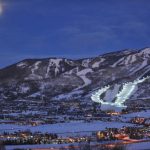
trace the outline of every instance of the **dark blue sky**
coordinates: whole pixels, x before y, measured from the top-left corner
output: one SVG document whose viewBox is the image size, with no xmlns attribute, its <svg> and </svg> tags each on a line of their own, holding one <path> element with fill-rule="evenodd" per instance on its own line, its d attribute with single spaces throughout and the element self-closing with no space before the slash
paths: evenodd
<svg viewBox="0 0 150 150">
<path fill-rule="evenodd" d="M 78 58 L 98 55 L 103 53 L 129 48 L 133 48 L 133 49 L 146 47 L 150 47 L 150 0 L 0 0 L 0 68 L 25 58 L 49 57 L 52 56 L 74 58 Z"/>
</svg>

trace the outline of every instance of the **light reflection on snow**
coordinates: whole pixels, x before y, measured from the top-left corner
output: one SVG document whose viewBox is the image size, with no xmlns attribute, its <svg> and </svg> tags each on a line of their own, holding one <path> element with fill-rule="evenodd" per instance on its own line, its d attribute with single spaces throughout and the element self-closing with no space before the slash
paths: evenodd
<svg viewBox="0 0 150 150">
<path fill-rule="evenodd" d="M 101 103 L 102 108 L 104 106 L 110 108 L 111 106 L 119 108 L 124 108 L 128 107 L 124 105 L 124 103 L 128 98 L 129 100 L 129 98 L 137 88 L 137 84 L 144 82 L 145 80 L 150 78 L 150 76 L 146 76 L 148 77 L 145 77 L 141 79 L 137 79 L 132 82 L 130 82 L 124 83 L 122 89 L 118 93 L 115 98 L 115 101 L 113 102 L 103 101 L 105 100 L 101 99 L 101 95 L 109 90 L 110 86 L 110 85 L 104 87 L 100 89 L 91 96 L 92 101 L 99 103 Z"/>
</svg>

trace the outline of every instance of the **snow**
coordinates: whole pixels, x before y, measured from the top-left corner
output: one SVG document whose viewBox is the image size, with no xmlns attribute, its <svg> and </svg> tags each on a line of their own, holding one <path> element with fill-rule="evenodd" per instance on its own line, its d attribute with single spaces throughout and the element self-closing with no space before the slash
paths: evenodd
<svg viewBox="0 0 150 150">
<path fill-rule="evenodd" d="M 33 66 L 31 70 L 32 74 L 33 75 L 34 75 L 36 70 L 38 70 L 38 67 L 41 62 L 42 61 L 37 61 Z"/>
<path fill-rule="evenodd" d="M 29 97 L 36 98 L 34 97 L 41 96 L 41 92 L 37 92 L 35 93 L 31 94 L 33 95 L 27 96 Z"/>
<path fill-rule="evenodd" d="M 103 58 L 101 58 L 100 61 L 95 62 L 92 66 L 92 68 L 98 68 L 103 61 L 104 63 L 105 59 Z"/>
<path fill-rule="evenodd" d="M 82 88 L 90 84 L 91 84 L 91 80 L 86 77 L 86 74 L 92 72 L 93 72 L 93 70 L 89 68 L 85 69 L 84 69 L 78 72 L 77 71 L 77 76 L 78 76 L 84 81 L 84 85 L 83 85 L 80 87 L 76 89 Z"/>
<path fill-rule="evenodd" d="M 135 54 L 131 55 L 130 55 L 124 58 L 124 62 L 121 63 L 121 65 L 126 65 L 126 66 L 133 63 L 137 60 L 137 58 Z"/>
<path fill-rule="evenodd" d="M 45 77 L 46 78 L 48 78 L 51 65 L 50 60 L 49 61 L 49 65 L 48 63 L 47 71 Z"/>
<path fill-rule="evenodd" d="M 150 48 L 146 48 L 144 49 L 141 51 L 140 51 L 138 55 L 140 56 L 144 55 L 144 58 L 149 58 L 150 56 Z"/>
<path fill-rule="evenodd" d="M 150 71 L 150 67 L 148 65 L 145 69 L 146 71 L 145 72 L 141 74 L 139 78 L 143 77 L 144 75 Z"/>
<path fill-rule="evenodd" d="M 84 69 L 78 72 L 77 75 L 80 76 L 85 76 L 87 73 L 92 72 L 93 72 L 92 69 L 88 68 L 89 69 Z"/>
<path fill-rule="evenodd" d="M 38 111 L 24 111 L 20 113 L 14 113 L 4 114 L 4 115 L 17 116 L 22 115 L 26 115 L 33 114 L 31 115 L 36 114 L 40 114 L 40 112 Z"/>
<path fill-rule="evenodd" d="M 131 55 L 127 56 L 127 58 L 125 60 L 125 65 L 128 65 L 129 64 L 131 59 L 132 59 L 132 55 Z"/>
<path fill-rule="evenodd" d="M 95 102 L 103 104 L 105 103 L 100 97 L 101 95 L 107 91 L 110 87 L 111 86 L 106 86 L 102 88 L 97 91 L 96 93 L 92 94 L 91 99 Z M 107 103 L 107 102 L 106 101 L 106 103 Z M 109 103 L 108 102 L 108 104 L 109 104 Z"/>
<path fill-rule="evenodd" d="M 39 87 L 41 92 L 40 93 L 44 92 L 45 89 L 49 87 L 50 83 L 49 82 L 41 81 Z"/>
<path fill-rule="evenodd" d="M 120 59 L 112 65 L 110 66 L 114 68 L 115 67 L 119 64 L 124 60 L 124 57 Z"/>
<path fill-rule="evenodd" d="M 48 78 L 49 76 L 50 68 L 51 66 L 55 66 L 55 77 L 59 72 L 60 65 L 59 65 L 62 60 L 63 59 L 49 59 L 49 63 L 47 69 L 47 71 L 45 77 Z"/>
<path fill-rule="evenodd" d="M 26 86 L 20 86 L 19 90 L 20 90 L 21 93 L 27 93 L 30 89 L 30 87 Z"/>
<path fill-rule="evenodd" d="M 137 89 L 137 84 L 144 82 L 145 80 L 150 78 L 150 76 L 148 76 L 146 77 L 141 79 L 137 79 L 132 82 L 124 83 L 122 89 L 116 94 L 116 98 L 115 102 L 110 102 L 109 97 L 111 99 L 112 99 L 111 94 L 109 90 L 110 89 L 110 85 L 104 87 L 99 90 L 93 94 L 92 95 L 91 97 L 92 101 L 99 103 L 101 103 L 101 109 L 105 110 L 109 109 L 113 109 L 118 110 L 118 107 L 121 108 L 127 107 L 124 104 L 124 103 Z M 105 98 L 108 98 L 108 99 L 101 99 L 101 95 L 104 93 L 106 93 L 106 94 Z M 117 93 L 117 85 L 115 89 Z M 108 91 L 108 95 L 107 93 Z"/>
<path fill-rule="evenodd" d="M 84 93 L 83 92 L 83 90 L 79 90 L 77 91 L 73 91 L 69 93 L 63 94 L 57 95 L 59 96 L 54 97 L 55 100 L 68 99 L 73 98 L 71 97 L 76 98 L 82 96 L 80 94 Z"/>
<path fill-rule="evenodd" d="M 150 119 L 149 119 L 145 121 L 145 125 L 146 124 L 150 125 Z"/>
<path fill-rule="evenodd" d="M 55 68 L 56 66 L 55 71 L 55 76 L 59 73 L 59 69 L 60 65 L 58 64 L 63 60 L 61 59 L 51 59 L 51 63 L 55 64 Z"/>
<path fill-rule="evenodd" d="M 132 75 L 138 71 L 144 68 L 148 63 L 147 62 L 148 60 L 146 58 L 140 66 L 138 64 L 138 67 L 136 66 L 137 67 L 132 70 L 130 70 L 131 74 L 129 75 Z M 132 71 L 132 72 L 131 73 L 131 71 Z"/>
<path fill-rule="evenodd" d="M 73 74 L 76 69 L 77 71 L 77 68 L 74 68 L 64 73 L 64 75 L 68 75 L 66 76 Z"/>
<path fill-rule="evenodd" d="M 0 127 L 0 131 L 1 133 L 5 131 L 10 132 L 14 132 L 20 130 L 29 130 L 33 132 L 35 132 L 39 131 L 43 133 L 47 133 L 46 132 L 50 133 L 65 134 L 63 135 L 70 133 L 79 132 L 89 132 L 101 130 L 105 130 L 106 126 L 108 128 L 120 128 L 124 126 L 133 126 L 133 124 L 126 123 L 114 122 L 106 122 L 98 121 L 94 121 L 89 123 L 81 122 L 76 122 L 66 123 L 50 124 L 35 126 L 28 126 L 30 125 L 25 126 L 10 124 L 1 124 Z"/>
<path fill-rule="evenodd" d="M 27 64 L 26 62 L 21 62 L 17 64 L 17 67 L 24 68 L 28 65 Z"/>
<path fill-rule="evenodd" d="M 6 150 L 18 150 L 16 149 L 20 150 L 18 149 L 22 150 L 20 149 L 27 150 L 33 149 L 40 150 L 44 150 L 42 149 L 47 150 L 47 149 L 50 150 L 55 150 L 57 147 L 57 149 L 63 147 L 70 145 L 70 143 L 68 144 L 43 144 L 29 145 L 7 145 L 5 146 Z M 75 144 L 74 142 L 73 146 Z M 54 146 L 55 149 L 53 149 Z"/>
<path fill-rule="evenodd" d="M 29 77 L 25 78 L 26 80 L 31 79 L 42 79 L 42 77 L 36 74 L 35 71 L 39 69 L 39 66 L 41 62 L 42 61 L 38 61 L 32 65 L 31 70 L 31 75 L 30 73 Z"/>
<path fill-rule="evenodd" d="M 142 142 L 140 143 L 129 144 L 127 147 L 127 150 L 149 150 L 150 148 L 150 142 Z"/>
<path fill-rule="evenodd" d="M 120 65 L 128 65 L 133 63 L 137 61 L 137 57 L 141 57 L 141 56 L 145 59 L 142 65 L 145 66 L 146 62 L 146 59 L 144 58 L 149 58 L 150 56 L 150 48 L 147 48 L 143 50 L 138 53 L 135 54 L 131 54 L 125 57 L 123 57 L 113 64 L 111 67 L 115 67 L 119 64 Z"/>
<path fill-rule="evenodd" d="M 74 61 L 66 59 L 65 58 L 65 63 L 66 63 L 71 66 L 74 66 L 75 65 Z"/>
<path fill-rule="evenodd" d="M 110 101 L 115 100 L 113 99 L 117 96 L 116 95 L 118 92 L 121 85 L 117 84 L 115 84 L 114 87 L 114 89 L 109 89 L 106 93 L 105 98 L 104 96 L 104 100 Z"/>
<path fill-rule="evenodd" d="M 133 55 L 129 55 L 126 60 L 125 63 L 125 65 L 127 65 L 131 63 L 134 63 L 137 59 L 136 55 L 134 53 Z"/>
<path fill-rule="evenodd" d="M 89 67 L 89 64 L 91 60 L 90 59 L 86 59 L 82 61 L 82 66 L 87 67 L 85 68 Z"/>
<path fill-rule="evenodd" d="M 137 59 L 135 54 L 131 55 L 124 57 L 121 58 L 116 62 L 112 65 L 110 66 L 114 68 L 115 67 L 118 65 L 126 65 L 126 66 L 135 62 Z"/>
<path fill-rule="evenodd" d="M 7 145 L 5 146 L 6 150 L 19 149 L 39 149 L 39 150 L 43 149 L 47 150 L 46 149 L 52 150 L 57 149 L 61 149 L 63 147 L 67 147 L 72 144 L 70 144 L 70 143 L 68 144 L 44 144 L 28 145 Z M 150 150 L 149 149 L 150 142 L 142 142 L 140 143 L 136 143 L 128 144 L 125 148 L 128 150 L 144 150 L 142 149 L 146 150 Z M 78 146 L 80 144 L 78 143 L 73 143 L 74 146 Z M 95 143 L 93 142 L 91 142 L 91 145 L 95 145 Z M 102 142 L 97 144 L 101 144 L 101 143 L 104 144 L 104 142 L 102 143 Z"/>
<path fill-rule="evenodd" d="M 122 107 L 124 102 L 133 94 L 133 91 L 134 93 L 137 89 L 137 84 L 144 82 L 147 78 L 150 78 L 150 77 L 146 77 L 146 78 L 134 80 L 134 82 L 125 83 L 123 86 L 123 89 L 117 94 L 117 98 L 115 102 L 115 104 Z"/>
<path fill-rule="evenodd" d="M 142 111 L 128 114 L 122 115 L 123 116 L 129 118 L 137 117 L 141 117 L 150 118 L 150 110 L 145 110 L 147 111 Z"/>
<path fill-rule="evenodd" d="M 137 59 L 135 55 L 132 55 L 132 58 L 130 62 L 131 63 L 135 62 Z"/>
</svg>

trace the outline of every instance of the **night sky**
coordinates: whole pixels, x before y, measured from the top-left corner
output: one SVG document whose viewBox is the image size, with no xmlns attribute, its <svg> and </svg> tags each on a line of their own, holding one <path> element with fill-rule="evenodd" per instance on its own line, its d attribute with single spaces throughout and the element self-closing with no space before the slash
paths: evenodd
<svg viewBox="0 0 150 150">
<path fill-rule="evenodd" d="M 78 58 L 95 56 L 103 53 L 125 49 L 139 49 L 145 47 L 150 47 L 150 0 L 0 0 L 0 68 L 16 62 L 26 58 L 57 57 Z"/>
</svg>

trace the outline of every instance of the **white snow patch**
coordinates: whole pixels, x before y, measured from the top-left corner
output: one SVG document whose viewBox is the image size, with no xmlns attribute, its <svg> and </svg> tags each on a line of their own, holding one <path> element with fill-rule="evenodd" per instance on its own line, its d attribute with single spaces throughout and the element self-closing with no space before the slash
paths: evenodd
<svg viewBox="0 0 150 150">
<path fill-rule="evenodd" d="M 110 90 L 112 89 L 108 89 L 108 91 L 107 91 L 105 96 L 104 99 L 105 100 L 106 100 L 110 102 L 116 97 L 116 95 L 118 92 L 121 85 L 117 84 L 115 84 L 114 89 Z"/>
<path fill-rule="evenodd" d="M 138 55 L 140 56 L 144 55 L 144 58 L 149 58 L 150 56 L 150 48 L 146 48 L 144 49 L 141 51 L 140 51 Z"/>
<path fill-rule="evenodd" d="M 89 67 L 89 63 L 92 61 L 90 59 L 86 59 L 82 61 L 82 66 L 87 67 L 85 68 Z"/>
<path fill-rule="evenodd" d="M 131 55 L 123 57 L 116 62 L 112 65 L 110 66 L 114 68 L 115 67 L 118 65 L 126 65 L 126 66 L 133 63 L 137 60 L 136 57 L 136 55 L 132 54 L 134 55 Z"/>
<path fill-rule="evenodd" d="M 121 63 L 124 59 L 124 57 L 120 59 L 112 65 L 110 66 L 114 68 L 115 67 Z"/>
<path fill-rule="evenodd" d="M 145 110 L 147 111 L 142 111 L 128 114 L 122 115 L 123 117 L 132 118 L 137 117 L 141 117 L 150 118 L 150 110 Z"/>
<path fill-rule="evenodd" d="M 121 65 L 126 65 L 126 66 L 133 63 L 137 60 L 136 57 L 136 55 L 134 54 L 132 55 L 128 55 L 130 56 L 125 57 L 124 62 L 121 63 Z"/>
<path fill-rule="evenodd" d="M 150 148 L 150 142 L 141 142 L 139 143 L 134 143 L 127 145 L 127 148 L 125 149 L 130 150 L 149 150 Z"/>
<path fill-rule="evenodd" d="M 32 74 L 33 75 L 34 75 L 36 70 L 38 70 L 39 65 L 41 62 L 42 61 L 37 61 L 33 66 L 31 70 Z"/>
<path fill-rule="evenodd" d="M 73 91 L 69 93 L 63 94 L 61 94 L 53 98 L 56 100 L 67 99 L 65 100 L 72 98 L 76 98 L 80 96 L 81 93 L 82 95 L 83 91 L 84 90 L 80 90 L 76 91 Z"/>
<path fill-rule="evenodd" d="M 19 90 L 20 90 L 21 93 L 27 93 L 30 89 L 30 87 L 26 86 L 20 86 Z"/>
<path fill-rule="evenodd" d="M 91 84 L 91 80 L 86 77 L 86 74 L 92 72 L 93 72 L 93 70 L 88 68 L 86 69 L 84 69 L 78 72 L 77 71 L 77 76 L 78 76 L 84 81 L 84 85 L 81 86 L 76 89 L 76 90 L 84 87 L 90 84 Z"/>
<path fill-rule="evenodd" d="M 31 75 L 30 73 L 29 77 L 25 78 L 25 80 L 30 80 L 39 79 L 43 79 L 41 78 L 43 77 L 38 75 L 34 72 L 39 69 L 39 65 L 41 62 L 42 61 L 38 61 L 32 65 L 31 70 Z"/>
<path fill-rule="evenodd" d="M 48 132 L 49 133 L 68 134 L 69 131 L 71 134 L 75 132 L 85 132 L 92 131 L 105 130 L 106 126 L 108 128 L 112 127 L 111 128 L 115 127 L 116 128 L 120 128 L 124 126 L 133 126 L 132 124 L 116 122 L 112 122 L 108 123 L 100 121 L 94 121 L 90 123 L 78 122 L 65 123 L 51 124 L 35 126 L 31 126 L 25 125 L 27 126 L 22 126 L 11 124 L 1 124 L 0 127 L 0 131 L 1 133 L 6 131 L 8 132 L 12 132 L 20 130 L 27 130 L 27 129 L 32 131 L 33 132 L 39 132 L 37 131 L 44 133 Z"/>
<path fill-rule="evenodd" d="M 92 66 L 92 68 L 98 68 L 103 61 L 104 63 L 105 59 L 103 58 L 101 58 L 100 61 L 95 62 Z"/>
<path fill-rule="evenodd" d="M 21 62 L 17 64 L 17 67 L 24 68 L 28 65 L 27 64 L 26 62 Z"/>
<path fill-rule="evenodd" d="M 37 92 L 35 93 L 31 94 L 33 95 L 27 96 L 29 97 L 36 98 L 34 97 L 41 96 L 41 92 Z"/>
<path fill-rule="evenodd" d="M 55 66 L 55 77 L 59 72 L 60 65 L 59 65 L 62 60 L 63 59 L 49 59 L 49 63 L 47 69 L 47 71 L 45 77 L 48 78 L 49 76 L 50 68 L 51 66 Z"/>
<path fill-rule="evenodd" d="M 31 68 L 31 73 L 28 78 L 27 76 L 25 79 L 26 80 L 31 80 L 38 79 L 42 79 L 42 76 L 36 74 L 35 71 L 39 69 L 39 64 L 40 66 L 41 61 L 38 61 L 32 65 Z"/>
<path fill-rule="evenodd" d="M 141 65 L 137 67 L 132 70 L 129 71 L 132 71 L 130 75 L 132 75 L 138 71 L 144 68 L 148 63 L 146 62 L 149 60 L 145 59 Z"/>
<path fill-rule="evenodd" d="M 135 55 L 132 55 L 130 63 L 132 63 L 136 61 L 137 59 Z"/>
</svg>

